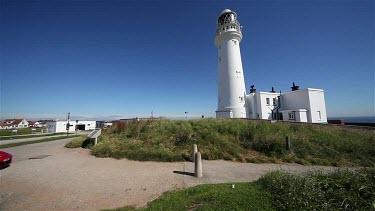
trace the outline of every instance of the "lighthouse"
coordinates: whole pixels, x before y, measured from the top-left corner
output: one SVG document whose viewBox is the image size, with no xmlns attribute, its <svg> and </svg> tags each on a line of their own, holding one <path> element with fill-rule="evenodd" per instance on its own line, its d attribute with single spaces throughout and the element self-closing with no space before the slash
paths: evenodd
<svg viewBox="0 0 375 211">
<path fill-rule="evenodd" d="M 218 108 L 216 112 L 216 118 L 246 118 L 246 108 L 245 110 L 246 92 L 243 72 L 240 49 L 240 43 L 242 39 L 241 25 L 238 21 L 236 13 L 226 8 L 220 15 L 217 20 L 217 26 L 215 44 L 218 49 Z"/>
</svg>

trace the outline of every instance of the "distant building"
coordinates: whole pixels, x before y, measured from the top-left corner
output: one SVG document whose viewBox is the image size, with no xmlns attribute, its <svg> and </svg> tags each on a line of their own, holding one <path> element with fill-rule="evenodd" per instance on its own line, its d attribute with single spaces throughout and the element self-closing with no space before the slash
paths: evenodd
<svg viewBox="0 0 375 211">
<path fill-rule="evenodd" d="M 74 132 L 77 130 L 82 130 L 80 131 L 89 130 L 94 130 L 96 127 L 96 121 L 83 121 L 77 120 L 75 121 L 69 121 L 69 128 L 69 132 Z M 47 122 L 46 124 L 46 128 L 48 133 L 54 133 L 67 132 L 67 127 L 68 121 L 54 121 L 52 122 Z"/>
<path fill-rule="evenodd" d="M 37 122 L 32 121 L 28 121 L 28 125 L 29 127 L 38 128 L 43 127 L 41 123 L 42 122 L 35 121 Z"/>
<path fill-rule="evenodd" d="M 109 121 L 96 121 L 96 128 L 105 128 L 109 127 L 113 125 L 113 123 Z"/>
<path fill-rule="evenodd" d="M 6 119 L 0 123 L 0 129 L 10 129 L 27 128 L 28 126 L 28 121 L 25 119 Z"/>
<path fill-rule="evenodd" d="M 7 128 L 8 126 L 6 123 L 2 122 L 0 122 L 0 129 L 9 129 Z"/>
<path fill-rule="evenodd" d="M 318 123 L 327 123 L 327 116 L 325 104 L 324 91 L 323 89 L 308 88 L 300 90 L 293 82 L 292 92 L 280 93 L 275 93 L 274 88 L 269 92 L 257 92 L 253 85 L 248 95 L 246 92 L 240 50 L 240 43 L 242 39 L 242 27 L 238 21 L 236 13 L 226 8 L 220 15 L 217 20 L 218 27 L 216 31 L 215 45 L 218 49 L 218 107 L 216 114 L 216 118 L 239 118 L 260 119 Z"/>
</svg>

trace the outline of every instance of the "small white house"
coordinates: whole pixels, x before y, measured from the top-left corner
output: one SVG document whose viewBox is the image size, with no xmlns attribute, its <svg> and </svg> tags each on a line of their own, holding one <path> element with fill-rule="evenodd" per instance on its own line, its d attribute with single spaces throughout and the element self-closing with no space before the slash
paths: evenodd
<svg viewBox="0 0 375 211">
<path fill-rule="evenodd" d="M 5 119 L 0 126 L 0 129 L 10 129 L 27 128 L 28 126 L 28 121 L 25 119 Z"/>
<path fill-rule="evenodd" d="M 69 121 L 69 132 L 74 132 L 77 130 L 83 131 L 86 130 L 94 130 L 96 127 L 96 121 L 85 121 L 77 120 L 75 121 Z M 54 133 L 67 132 L 67 127 L 68 121 L 54 121 L 52 122 L 47 122 L 46 124 L 46 128 L 48 133 Z"/>
<path fill-rule="evenodd" d="M 327 123 L 327 116 L 324 95 L 324 90 L 320 89 L 310 88 L 299 90 L 299 87 L 293 84 L 292 91 L 284 93 L 275 93 L 274 91 L 268 92 L 256 92 L 253 85 L 249 95 L 246 95 L 246 103 L 245 105 L 247 113 L 247 118 L 252 119 L 278 120 L 287 121 L 318 123 Z"/>
<path fill-rule="evenodd" d="M 266 119 L 271 120 L 275 118 L 276 117 L 273 117 L 274 112 L 278 105 L 278 98 L 280 95 L 279 93 L 269 92 L 259 92 L 257 93 L 253 92 L 246 96 L 246 105 L 245 103 L 247 114 L 247 118 L 252 119 Z"/>
<path fill-rule="evenodd" d="M 296 90 L 289 92 L 281 94 L 281 107 L 280 112 L 284 113 L 288 113 L 288 119 L 285 119 L 283 114 L 283 120 L 288 121 L 308 122 L 313 123 L 327 123 L 327 116 L 325 102 L 324 94 L 324 90 L 320 89 L 310 88 L 300 90 Z M 300 115 L 303 121 L 297 120 Z M 292 113 L 296 113 L 293 120 Z M 305 115 L 307 117 L 302 117 Z"/>
</svg>

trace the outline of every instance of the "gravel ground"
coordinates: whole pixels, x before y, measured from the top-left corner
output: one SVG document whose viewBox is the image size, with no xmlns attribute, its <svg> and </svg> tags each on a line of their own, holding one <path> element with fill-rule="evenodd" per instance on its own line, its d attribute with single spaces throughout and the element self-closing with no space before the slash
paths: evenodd
<svg viewBox="0 0 375 211">
<path fill-rule="evenodd" d="M 259 164 L 237 163 L 225 161 L 203 161 L 203 178 L 197 178 L 190 176 L 194 168 L 193 163 L 187 162 L 170 163 L 129 161 L 125 159 L 119 160 L 108 158 L 97 158 L 90 155 L 89 150 L 83 149 L 68 149 L 63 146 L 72 139 L 64 139 L 55 141 L 21 146 L 3 150 L 14 155 L 14 160 L 11 166 L 0 171 L 0 210 L 96 210 L 122 207 L 128 205 L 142 207 L 159 196 L 164 192 L 193 186 L 198 184 L 213 183 L 254 181 L 270 170 L 280 168 L 295 172 L 303 172 L 316 169 L 331 169 L 327 167 L 310 167 L 294 164 Z"/>
</svg>

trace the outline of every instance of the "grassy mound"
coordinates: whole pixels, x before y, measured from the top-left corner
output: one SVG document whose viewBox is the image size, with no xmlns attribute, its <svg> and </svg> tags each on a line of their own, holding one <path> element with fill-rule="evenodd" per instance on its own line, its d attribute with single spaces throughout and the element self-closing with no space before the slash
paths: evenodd
<svg viewBox="0 0 375 211">
<path fill-rule="evenodd" d="M 285 123 L 273 123 L 257 121 L 249 121 L 234 119 L 201 119 L 203 120 L 179 121 L 166 120 L 150 121 L 142 121 L 128 124 L 120 123 L 104 131 L 98 144 L 92 148 L 92 154 L 99 157 L 125 158 L 144 161 L 148 160 L 161 161 L 190 161 L 192 144 L 197 144 L 203 159 L 210 160 L 220 159 L 244 162 L 294 162 L 304 164 L 346 166 L 375 166 L 375 133 L 371 131 L 342 128 L 326 125 L 297 124 Z M 285 150 L 285 139 L 288 135 L 291 139 L 291 150 Z"/>
<path fill-rule="evenodd" d="M 140 210 L 244 210 L 371 210 L 375 209 L 375 169 L 362 169 L 357 171 L 339 170 L 330 173 L 314 172 L 303 175 L 299 175 L 288 173 L 284 171 L 275 171 L 267 174 L 255 182 L 249 183 L 234 183 L 236 188 L 232 188 L 232 184 L 202 185 L 187 189 L 163 194 L 161 197 L 149 203 L 148 207 Z M 115 210 L 135 210 L 135 207 L 125 207 Z"/>
</svg>

